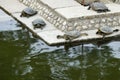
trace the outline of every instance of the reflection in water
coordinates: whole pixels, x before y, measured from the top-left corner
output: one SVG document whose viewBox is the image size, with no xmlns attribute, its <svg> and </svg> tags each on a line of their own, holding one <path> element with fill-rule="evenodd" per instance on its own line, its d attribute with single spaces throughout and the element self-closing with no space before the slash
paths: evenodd
<svg viewBox="0 0 120 80">
<path fill-rule="evenodd" d="M 120 59 L 119 55 L 120 51 L 120 41 L 112 41 L 99 46 L 93 43 L 89 44 L 85 44 L 74 46 L 70 46 L 67 50 L 67 52 L 65 48 L 64 50 L 64 46 L 56 47 L 58 46 L 52 46 L 54 47 L 49 46 L 39 39 L 33 37 L 32 34 L 25 29 L 19 29 L 15 30 L 6 30 L 0 31 L 0 80 L 120 80 Z"/>
<path fill-rule="evenodd" d="M 63 46 L 57 47 L 51 47 L 47 45 L 42 41 L 38 39 L 31 36 L 31 32 L 30 34 L 27 30 L 18 30 L 20 31 L 5 32 L 1 32 L 0 35 L 1 35 L 0 39 L 1 43 L 0 44 L 0 51 L 1 55 L 0 60 L 1 58 L 0 65 L 0 72 L 4 73 L 0 75 L 1 80 L 7 80 L 5 79 L 14 80 L 12 79 L 16 80 L 20 79 L 21 80 L 54 80 L 109 80 L 114 79 L 119 80 L 119 79 L 120 71 L 119 73 L 120 68 L 119 63 L 120 65 L 120 60 L 114 56 L 119 50 L 120 46 L 119 47 L 120 42 L 111 42 L 103 45 L 99 47 L 96 47 L 96 45 L 90 44 L 79 45 L 70 47 L 66 53 L 66 51 Z M 4 77 L 7 76 L 9 77 Z"/>
</svg>

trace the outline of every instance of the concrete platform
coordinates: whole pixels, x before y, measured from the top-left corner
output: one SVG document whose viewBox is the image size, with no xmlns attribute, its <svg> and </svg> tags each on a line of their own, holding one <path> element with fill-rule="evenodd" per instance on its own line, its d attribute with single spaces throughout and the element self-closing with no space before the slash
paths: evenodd
<svg viewBox="0 0 120 80">
<path fill-rule="evenodd" d="M 28 18 L 24 18 L 22 17 L 21 19 L 20 14 L 20 13 L 23 9 L 27 7 L 27 6 L 24 5 L 17 0 L 0 0 L 0 7 L 1 7 L 6 11 L 12 16 L 22 23 L 25 24 L 28 29 L 34 34 L 38 36 L 42 39 L 49 45 L 63 44 L 69 42 L 62 39 L 57 39 L 56 36 L 58 35 L 62 35 L 65 33 L 61 31 L 54 27 L 55 26 L 44 19 L 44 18 L 39 15 L 38 14 L 32 17 Z M 91 14 L 92 15 L 99 14 L 97 13 L 96 13 L 90 10 L 91 11 L 86 11 L 85 6 L 83 9 L 82 6 L 78 6 L 80 5 L 75 2 L 75 7 L 74 4 L 71 2 L 70 3 L 71 5 L 67 5 L 67 7 L 69 6 L 69 9 L 65 8 L 62 8 L 60 7 L 66 7 L 66 5 L 64 2 L 63 6 L 60 5 L 60 4 L 57 6 L 58 3 L 54 5 L 52 4 L 54 3 L 49 3 L 53 8 L 56 8 L 56 11 L 60 13 L 60 14 L 66 16 L 64 17 L 69 18 L 78 17 L 82 15 L 87 16 Z M 88 31 L 83 31 L 80 33 L 85 32 L 89 34 L 88 36 L 83 36 L 76 39 L 71 42 L 75 43 L 73 42 L 79 42 L 93 40 L 100 39 L 103 37 L 100 35 L 96 35 L 96 31 L 98 30 L 86 30 Z M 35 19 L 37 18 L 42 18 L 47 24 L 43 30 L 37 29 L 34 30 L 31 22 Z M 114 9 L 112 10 L 118 12 L 120 10 L 117 10 L 119 6 L 120 5 L 114 4 L 111 5 L 116 7 L 117 8 L 112 7 L 110 7 Z M 118 35 L 120 35 L 120 31 L 118 32 L 117 32 L 107 36 L 105 37 L 110 37 Z M 52 1 L 50 0 L 43 0 L 41 1 L 46 1 L 46 4 L 48 4 L 49 1 Z M 59 0 L 55 0 L 55 2 L 57 1 L 61 1 Z M 89 14 L 85 13 L 87 12 L 91 13 Z M 73 0 L 69 0 L 70 1 L 75 1 Z M 109 3 L 108 6 L 111 6 Z M 69 11 L 72 11 L 70 14 Z M 84 13 L 81 13 L 79 12 L 83 12 Z M 113 29 L 116 28 L 115 26 Z M 74 9 L 75 11 L 72 10 Z M 65 0 L 67 1 L 68 1 L 68 0 Z M 77 14 L 79 13 L 79 15 Z M 120 27 L 119 28 L 120 30 Z"/>
<path fill-rule="evenodd" d="M 96 12 L 92 10 L 87 10 L 88 6 L 86 7 L 83 6 L 74 0 L 41 0 L 41 1 L 53 9 L 65 18 L 69 20 L 70 19 L 71 19 L 75 18 L 73 19 L 86 16 L 92 16 L 97 15 L 106 14 L 106 13 L 101 13 L 101 14 Z M 113 13 L 120 12 L 120 9 L 119 10 L 118 7 L 120 8 L 120 6 L 119 4 L 111 3 L 105 5 L 112 11 L 108 12 L 107 12 L 107 14 L 111 13 Z"/>
<path fill-rule="evenodd" d="M 41 0 L 41 1 L 49 6 L 54 9 L 64 8 L 67 7 L 80 6 L 80 4 L 74 0 Z"/>
<path fill-rule="evenodd" d="M 90 16 L 98 15 L 107 14 L 105 13 L 98 13 L 92 10 L 87 10 L 88 7 L 85 7 L 80 5 L 78 6 L 68 7 L 55 9 L 55 11 L 56 11 L 61 15 L 65 17 L 65 18 L 69 20 L 70 19 L 81 18 L 79 17 Z M 118 4 L 112 3 L 110 4 L 106 4 L 106 5 L 111 11 L 106 13 L 109 14 L 114 13 L 120 12 L 120 9 L 117 8 L 120 8 L 120 5 Z"/>
</svg>

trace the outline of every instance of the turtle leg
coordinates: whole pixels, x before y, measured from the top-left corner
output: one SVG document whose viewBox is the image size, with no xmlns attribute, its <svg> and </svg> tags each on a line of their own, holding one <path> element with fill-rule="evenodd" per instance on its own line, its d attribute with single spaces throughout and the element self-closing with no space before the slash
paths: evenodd
<svg viewBox="0 0 120 80">
<path fill-rule="evenodd" d="M 104 10 L 107 12 L 110 12 L 110 10 L 108 9 Z"/>
<path fill-rule="evenodd" d="M 35 30 L 37 25 L 33 25 L 33 29 Z"/>
<path fill-rule="evenodd" d="M 34 31 L 36 29 L 34 25 L 33 27 Z"/>
<path fill-rule="evenodd" d="M 21 12 L 20 17 L 23 17 L 24 16 L 24 12 Z"/>
<path fill-rule="evenodd" d="M 42 31 L 43 29 L 45 26 L 46 25 L 41 25 L 40 23 L 41 29 Z"/>
<path fill-rule="evenodd" d="M 86 33 L 81 33 L 81 36 L 88 36 L 88 34 Z"/>
<path fill-rule="evenodd" d="M 21 17 L 24 15 L 21 13 L 20 16 Z"/>
<path fill-rule="evenodd" d="M 27 17 L 27 14 L 24 12 L 22 12 L 20 16 L 21 17 Z"/>
<path fill-rule="evenodd" d="M 106 12 L 106 10 L 101 10 L 101 12 Z"/>
<path fill-rule="evenodd" d="M 91 6 L 90 7 L 89 5 L 88 10 L 90 10 Z"/>
<path fill-rule="evenodd" d="M 41 26 L 41 30 L 43 30 L 44 26 Z"/>
<path fill-rule="evenodd" d="M 31 15 L 26 14 L 26 16 L 28 19 Z"/>
<path fill-rule="evenodd" d="M 97 34 L 101 34 L 101 31 L 98 30 L 96 33 Z"/>
<path fill-rule="evenodd" d="M 64 39 L 67 40 L 71 40 L 69 36 L 68 35 L 64 35 Z"/>
<path fill-rule="evenodd" d="M 97 10 L 97 13 L 101 13 L 102 11 L 101 10 Z"/>
<path fill-rule="evenodd" d="M 105 35 L 106 36 L 104 33 L 102 38 L 105 39 Z"/>
</svg>

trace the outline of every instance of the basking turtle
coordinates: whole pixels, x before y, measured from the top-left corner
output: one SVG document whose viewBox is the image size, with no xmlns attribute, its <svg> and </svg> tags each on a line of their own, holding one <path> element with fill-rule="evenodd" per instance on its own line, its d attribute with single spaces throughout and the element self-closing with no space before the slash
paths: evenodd
<svg viewBox="0 0 120 80">
<path fill-rule="evenodd" d="M 118 29 L 112 30 L 111 28 L 107 26 L 104 26 L 97 29 L 99 30 L 95 33 L 98 34 L 103 35 L 103 39 L 104 38 L 106 34 L 107 35 L 114 33 L 112 32 L 118 32 L 120 30 Z"/>
<path fill-rule="evenodd" d="M 102 2 L 98 1 L 95 1 L 89 5 L 88 10 L 91 8 L 95 11 L 99 12 L 98 13 L 102 12 L 106 12 L 110 11 L 106 5 Z"/>
<path fill-rule="evenodd" d="M 43 28 L 46 24 L 42 19 L 38 18 L 39 19 L 36 19 L 32 21 L 32 25 L 34 26 L 34 29 L 39 28 L 43 29 Z"/>
<path fill-rule="evenodd" d="M 106 4 L 111 3 L 113 2 L 109 0 L 76 0 L 77 2 L 84 6 L 89 6 L 89 4 L 93 3 L 95 1 L 100 1 L 104 3 L 108 3 Z"/>
<path fill-rule="evenodd" d="M 33 10 L 32 8 L 28 7 L 29 8 L 25 8 L 21 13 L 20 17 L 29 17 L 34 15 L 37 14 L 37 11 Z"/>
<path fill-rule="evenodd" d="M 72 40 L 84 35 L 87 36 L 89 34 L 85 33 L 80 33 L 79 31 L 75 30 L 73 31 L 66 32 L 64 35 L 57 35 L 57 38 L 60 39 L 62 38 L 66 40 Z"/>
</svg>

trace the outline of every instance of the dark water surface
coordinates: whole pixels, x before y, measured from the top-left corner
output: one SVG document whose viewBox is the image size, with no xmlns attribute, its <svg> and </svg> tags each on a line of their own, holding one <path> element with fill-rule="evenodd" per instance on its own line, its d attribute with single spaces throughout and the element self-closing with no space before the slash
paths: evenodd
<svg viewBox="0 0 120 80">
<path fill-rule="evenodd" d="M 55 46 L 51 47 L 46 44 L 41 40 L 33 37 L 30 32 L 29 32 L 25 29 L 23 29 L 19 26 L 22 26 L 16 22 L 16 21 L 9 17 L 1 11 L 0 12 L 0 23 L 0 80 L 120 80 L 120 37 L 119 37 L 115 40 L 103 44 L 99 47 L 94 43 L 92 43 L 80 45 L 70 47 L 67 52 L 64 48 L 64 46 Z M 5 17 L 3 19 L 2 15 L 3 16 Z"/>
</svg>

